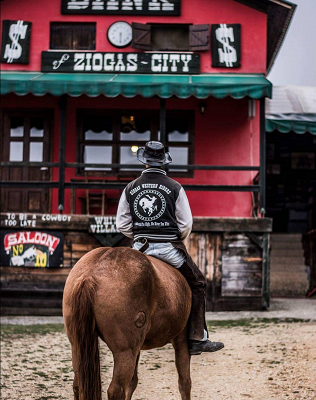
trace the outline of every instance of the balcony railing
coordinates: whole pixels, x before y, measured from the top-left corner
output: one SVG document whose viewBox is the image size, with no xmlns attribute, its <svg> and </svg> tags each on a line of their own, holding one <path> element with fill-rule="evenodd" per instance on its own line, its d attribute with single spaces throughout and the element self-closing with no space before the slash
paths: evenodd
<svg viewBox="0 0 316 400">
<path fill-rule="evenodd" d="M 62 164 L 55 162 L 0 162 L 0 168 L 10 167 L 47 168 L 58 168 L 59 170 L 59 181 L 2 181 L 1 188 L 8 188 L 54 188 L 59 190 L 59 209 L 61 213 L 64 208 L 64 191 L 67 189 L 103 189 L 124 189 L 127 183 L 126 181 L 115 181 L 115 177 L 111 177 L 111 180 L 104 182 L 97 181 L 95 182 L 65 181 L 65 168 L 113 168 L 118 169 L 123 168 L 125 169 L 130 168 L 142 170 L 145 166 L 141 165 L 129 164 L 101 164 L 69 163 Z M 263 201 L 264 197 L 265 189 L 258 181 L 258 184 L 246 185 L 226 185 L 194 184 L 183 184 L 184 189 L 188 191 L 212 191 L 251 192 L 260 193 L 260 209 L 266 208 Z M 186 165 L 185 168 L 189 170 L 224 171 L 253 171 L 260 172 L 260 166 L 221 166 L 199 165 Z M 184 165 L 172 165 L 172 170 L 183 169 Z M 64 168 L 61 174 L 60 168 Z"/>
</svg>

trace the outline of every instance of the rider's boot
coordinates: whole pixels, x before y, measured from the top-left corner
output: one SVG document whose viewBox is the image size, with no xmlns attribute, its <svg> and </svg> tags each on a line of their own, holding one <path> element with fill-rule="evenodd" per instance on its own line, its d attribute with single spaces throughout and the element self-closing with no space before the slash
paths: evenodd
<svg viewBox="0 0 316 400">
<path fill-rule="evenodd" d="M 191 288 L 192 292 L 192 301 L 191 312 L 189 322 L 189 351 L 190 355 L 198 355 L 204 352 L 214 352 L 224 348 L 224 344 L 220 342 L 212 342 L 207 339 L 208 337 L 207 328 L 205 318 L 205 309 L 206 287 L 206 281 L 204 276 L 195 264 L 189 266 L 186 262 L 178 270 L 184 276 Z"/>
<path fill-rule="evenodd" d="M 213 342 L 208 340 L 204 341 L 201 341 L 189 340 L 189 354 L 192 355 L 198 355 L 202 353 L 203 352 L 214 352 L 220 350 L 224 348 L 224 344 L 221 342 Z"/>
</svg>

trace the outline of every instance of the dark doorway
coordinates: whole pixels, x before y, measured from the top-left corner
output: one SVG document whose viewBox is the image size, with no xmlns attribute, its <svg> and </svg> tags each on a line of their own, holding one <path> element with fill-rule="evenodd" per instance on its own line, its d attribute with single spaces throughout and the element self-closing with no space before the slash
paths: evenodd
<svg viewBox="0 0 316 400">
<path fill-rule="evenodd" d="M 304 233 L 313 228 L 313 210 L 314 198 L 316 191 L 316 137 L 308 133 L 304 134 L 298 134 L 294 132 L 284 133 L 276 131 L 267 134 L 267 188 L 266 192 L 267 200 L 267 217 L 273 218 L 273 232 Z"/>
<path fill-rule="evenodd" d="M 50 157 L 49 141 L 52 122 L 52 117 L 50 113 L 36 112 L 26 112 L 8 111 L 3 113 L 2 126 L 1 132 L 3 145 L 1 153 L 1 159 L 6 162 L 50 162 Z M 49 189 L 39 189 L 35 188 L 29 189 L 13 187 L 1 190 L 1 212 L 25 212 L 44 213 L 49 212 L 50 207 L 49 196 Z M 14 167 L 2 167 L 2 181 L 41 181 L 50 180 L 49 171 L 47 167 L 41 167 L 16 166 Z"/>
</svg>

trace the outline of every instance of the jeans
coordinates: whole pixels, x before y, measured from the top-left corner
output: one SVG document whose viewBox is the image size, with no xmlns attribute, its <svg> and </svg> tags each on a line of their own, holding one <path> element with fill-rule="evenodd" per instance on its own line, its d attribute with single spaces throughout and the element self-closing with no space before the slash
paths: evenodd
<svg viewBox="0 0 316 400">
<path fill-rule="evenodd" d="M 190 266 L 186 263 L 187 259 L 186 254 L 181 250 L 176 248 L 170 243 L 161 243 L 158 242 L 154 243 L 148 243 L 149 247 L 144 253 L 144 254 L 152 256 L 161 260 L 169 264 L 178 269 L 188 282 L 192 292 L 192 302 L 191 313 L 189 321 L 189 330 L 188 335 L 191 340 L 205 341 L 208 340 L 208 334 L 206 326 L 205 317 L 206 280 L 201 272 L 194 263 L 190 263 Z M 140 242 L 134 242 L 133 249 L 139 250 L 144 244 Z"/>
<path fill-rule="evenodd" d="M 145 254 L 159 259 L 171 265 L 176 268 L 180 268 L 186 261 L 186 257 L 184 253 L 180 250 L 173 247 L 171 243 L 161 243 L 155 242 L 157 243 L 149 243 L 149 248 L 143 253 Z M 135 242 L 133 245 L 133 249 L 139 250 L 144 244 L 140 242 Z"/>
</svg>

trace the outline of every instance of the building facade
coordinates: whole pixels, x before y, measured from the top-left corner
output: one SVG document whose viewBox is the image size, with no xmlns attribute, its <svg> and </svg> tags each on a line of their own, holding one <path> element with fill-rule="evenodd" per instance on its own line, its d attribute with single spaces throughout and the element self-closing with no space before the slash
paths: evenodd
<svg viewBox="0 0 316 400">
<path fill-rule="evenodd" d="M 32 0 L 26 5 L 20 0 L 2 0 L 1 59 L 2 76 L 1 89 L 3 107 L 1 117 L 2 155 L 1 224 L 4 230 L 1 240 L 3 282 L 8 298 L 5 304 L 9 307 L 13 292 L 22 298 L 39 282 L 48 290 L 59 290 L 75 261 L 88 250 L 100 245 L 129 245 L 128 241 L 116 232 L 114 220 L 119 196 L 125 185 L 140 174 L 141 167 L 136 159 L 137 148 L 149 140 L 163 140 L 174 160 L 167 173 L 186 188 L 195 220 L 193 233 L 187 244 L 199 266 L 209 280 L 208 309 L 259 308 L 268 306 L 268 259 L 270 220 L 265 218 L 265 152 L 264 99 L 271 96 L 272 85 L 265 77 L 278 51 L 295 7 L 286 1 L 267 1 L 201 0 L 193 4 L 188 0 L 44 1 Z"/>
</svg>

